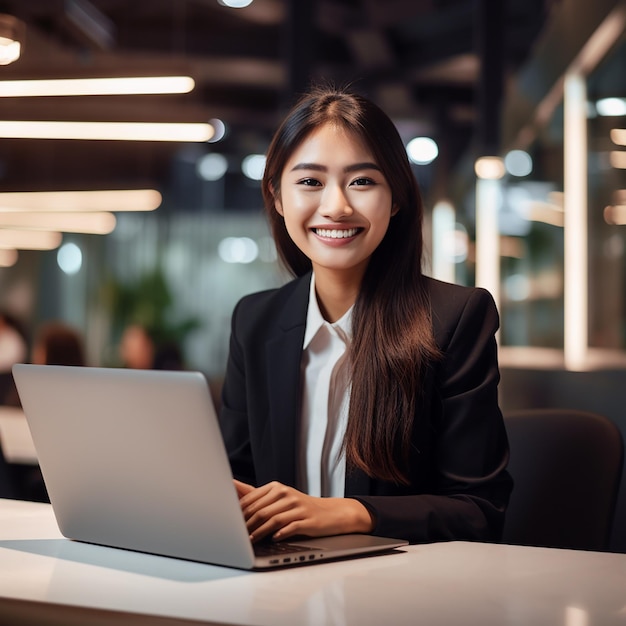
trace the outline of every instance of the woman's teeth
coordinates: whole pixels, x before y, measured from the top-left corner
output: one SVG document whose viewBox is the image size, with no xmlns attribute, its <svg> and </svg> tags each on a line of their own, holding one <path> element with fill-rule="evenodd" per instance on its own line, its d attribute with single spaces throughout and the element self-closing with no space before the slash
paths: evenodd
<svg viewBox="0 0 626 626">
<path fill-rule="evenodd" d="M 355 236 L 359 230 L 357 228 L 343 229 L 324 229 L 316 228 L 314 230 L 317 235 L 321 237 L 338 239 L 345 238 L 349 238 Z"/>
</svg>

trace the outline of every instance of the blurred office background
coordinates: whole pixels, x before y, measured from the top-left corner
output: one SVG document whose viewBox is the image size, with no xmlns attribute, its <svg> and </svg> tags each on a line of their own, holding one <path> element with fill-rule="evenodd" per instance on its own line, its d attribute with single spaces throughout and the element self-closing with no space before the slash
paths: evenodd
<svg viewBox="0 0 626 626">
<path fill-rule="evenodd" d="M 624 387 L 626 375 L 626 1 L 618 0 L 207 0 L 0 0 L 0 36 L 21 43 L 18 59 L 11 45 L 0 69 L 0 309 L 19 320 L 30 343 L 40 324 L 59 319 L 83 334 L 88 365 L 121 365 L 120 344 L 125 327 L 141 323 L 162 340 L 179 345 L 184 367 L 201 370 L 219 386 L 227 354 L 230 314 L 239 296 L 285 282 L 263 215 L 259 181 L 268 140 L 285 110 L 313 80 L 349 84 L 374 99 L 393 117 L 407 146 L 426 204 L 426 269 L 433 277 L 491 289 L 501 312 L 502 409 L 555 406 L 594 410 L 609 415 L 625 433 Z M 617 509 L 613 548 L 626 552 L 626 478 Z M 100 78 L 130 78 L 112 85 L 73 80 Z M 127 127 L 131 123 L 153 123 L 155 127 Z M 147 85 L 143 78 L 164 77 Z"/>
</svg>

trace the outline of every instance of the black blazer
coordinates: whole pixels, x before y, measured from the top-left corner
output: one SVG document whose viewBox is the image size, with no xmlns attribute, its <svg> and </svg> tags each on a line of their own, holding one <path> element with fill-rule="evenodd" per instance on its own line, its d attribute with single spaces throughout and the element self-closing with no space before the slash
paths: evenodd
<svg viewBox="0 0 626 626">
<path fill-rule="evenodd" d="M 499 540 L 512 482 L 507 472 L 508 444 L 497 397 L 499 375 L 495 334 L 499 321 L 495 305 L 488 291 L 426 279 L 426 284 L 430 297 L 435 338 L 444 358 L 427 373 L 422 405 L 415 418 L 410 459 L 410 484 L 406 486 L 367 477 L 362 471 L 347 469 L 345 494 L 362 502 L 375 517 L 374 534 L 424 542 L 440 540 Z M 296 474 L 296 444 L 301 402 L 300 364 L 305 330 L 310 280 L 310 273 L 281 288 L 245 296 L 233 312 L 229 357 L 222 395 L 220 423 L 235 478 L 257 486 L 275 480 L 294 487 Z"/>
</svg>

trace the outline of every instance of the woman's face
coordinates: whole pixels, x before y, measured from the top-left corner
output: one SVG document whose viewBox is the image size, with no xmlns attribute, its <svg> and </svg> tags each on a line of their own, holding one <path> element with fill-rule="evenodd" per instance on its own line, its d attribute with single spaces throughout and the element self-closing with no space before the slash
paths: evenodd
<svg viewBox="0 0 626 626">
<path fill-rule="evenodd" d="M 337 126 L 327 124 L 312 132 L 293 153 L 287 162 L 281 176 L 280 194 L 275 201 L 276 210 L 284 218 L 287 231 L 296 245 L 311 261 L 316 274 L 329 270 L 361 278 L 372 254 L 383 239 L 395 210 L 392 204 L 392 194 L 388 183 L 370 151 L 361 139 Z"/>
</svg>

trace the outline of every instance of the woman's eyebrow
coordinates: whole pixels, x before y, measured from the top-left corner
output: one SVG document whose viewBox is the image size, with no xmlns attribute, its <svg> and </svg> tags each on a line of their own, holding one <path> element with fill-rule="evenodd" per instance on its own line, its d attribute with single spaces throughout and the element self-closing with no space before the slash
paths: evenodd
<svg viewBox="0 0 626 626">
<path fill-rule="evenodd" d="M 302 162 L 297 164 L 293 167 L 291 171 L 306 170 L 323 171 L 327 171 L 326 167 L 322 165 L 313 163 Z"/>
<path fill-rule="evenodd" d="M 348 166 L 343 170 L 346 172 L 352 172 L 360 170 L 373 169 L 381 172 L 381 169 L 376 163 L 372 162 L 361 162 L 363 163 L 358 163 Z"/>
<path fill-rule="evenodd" d="M 345 167 L 343 171 L 347 173 L 361 170 L 372 169 L 379 171 L 382 169 L 374 162 L 363 162 L 361 163 L 356 163 Z M 295 165 L 291 171 L 308 170 L 320 171 L 325 172 L 328 168 L 324 165 L 313 163 L 302 162 Z"/>
</svg>

